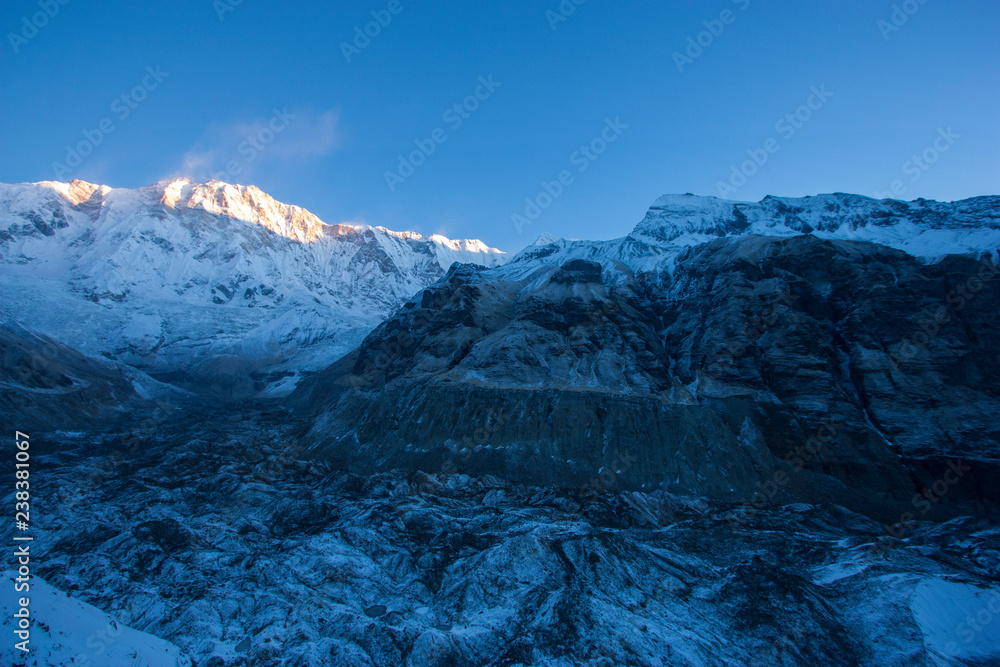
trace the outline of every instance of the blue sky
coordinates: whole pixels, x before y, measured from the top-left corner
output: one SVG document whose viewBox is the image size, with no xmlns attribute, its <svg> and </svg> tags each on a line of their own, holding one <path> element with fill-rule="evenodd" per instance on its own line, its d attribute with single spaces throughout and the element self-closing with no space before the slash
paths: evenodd
<svg viewBox="0 0 1000 667">
<path fill-rule="evenodd" d="M 688 192 L 755 201 L 767 194 L 797 196 L 837 191 L 889 196 L 949 200 L 1000 192 L 1000 76 L 1000 3 L 931 0 L 822 2 L 742 0 L 601 3 L 596 0 L 514 0 L 459 3 L 430 0 L 268 3 L 252 0 L 113 2 L 10 0 L 0 6 L 0 182 L 83 179 L 119 187 L 136 187 L 178 175 L 256 185 L 280 200 L 304 206 L 329 222 L 357 221 L 454 237 L 475 237 L 506 250 L 518 250 L 543 231 L 570 238 L 610 238 L 628 233 L 659 194 Z"/>
</svg>

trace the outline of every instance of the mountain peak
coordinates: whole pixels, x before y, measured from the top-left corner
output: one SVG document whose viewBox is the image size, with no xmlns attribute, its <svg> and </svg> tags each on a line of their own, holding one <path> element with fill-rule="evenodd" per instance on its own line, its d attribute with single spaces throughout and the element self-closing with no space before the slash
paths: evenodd
<svg viewBox="0 0 1000 667">
<path fill-rule="evenodd" d="M 547 232 L 542 232 L 531 245 L 534 246 L 544 246 L 557 243 L 563 239 Z"/>
</svg>

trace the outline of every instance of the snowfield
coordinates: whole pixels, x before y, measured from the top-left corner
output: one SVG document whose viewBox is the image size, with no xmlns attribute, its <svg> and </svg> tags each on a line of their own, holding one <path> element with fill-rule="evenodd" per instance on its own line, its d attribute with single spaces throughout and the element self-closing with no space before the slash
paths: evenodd
<svg viewBox="0 0 1000 667">
<path fill-rule="evenodd" d="M 14 594 L 15 571 L 5 571 L 0 578 L 5 611 L 0 628 L 4 641 L 0 646 L 0 660 L 3 664 L 48 667 L 78 665 L 83 667 L 104 665 L 118 667 L 190 667 L 194 664 L 177 646 L 152 635 L 127 627 L 93 606 L 52 587 L 41 578 L 31 577 L 29 591 Z M 29 597 L 32 623 L 28 654 L 16 649 L 12 640 L 17 621 L 6 610 L 17 609 L 15 597 Z"/>
</svg>

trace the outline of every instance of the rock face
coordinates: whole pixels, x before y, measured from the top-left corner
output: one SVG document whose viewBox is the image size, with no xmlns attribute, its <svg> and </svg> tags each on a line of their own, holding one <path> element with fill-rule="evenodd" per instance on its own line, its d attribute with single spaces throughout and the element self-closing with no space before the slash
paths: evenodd
<svg viewBox="0 0 1000 667">
<path fill-rule="evenodd" d="M 287 394 L 300 371 L 322 368 L 347 351 L 416 292 L 440 278 L 455 260 L 493 267 L 506 261 L 504 254 L 477 241 L 453 241 L 436 235 L 429 238 L 363 225 L 329 225 L 302 208 L 279 203 L 255 187 L 235 186 L 215 181 L 199 185 L 182 178 L 135 190 L 115 189 L 82 182 L 0 185 L 0 314 L 53 337 L 90 356 L 112 358 L 198 392 L 207 386 L 213 398 L 246 398 L 261 392 Z M 205 379 L 205 373 L 218 365 L 224 377 Z"/>
<path fill-rule="evenodd" d="M 900 458 L 964 457 L 993 462 L 1000 458 L 1000 368 L 994 343 L 1000 320 L 1000 278 L 992 261 L 955 257 L 928 266 L 900 251 L 868 243 L 823 240 L 807 235 L 787 238 L 753 236 L 721 239 L 691 249 L 677 259 L 673 273 L 630 274 L 578 259 L 515 282 L 459 267 L 373 332 L 357 350 L 302 385 L 291 400 L 315 420 L 310 436 L 321 441 L 317 451 L 360 472 L 404 466 L 427 470 L 459 459 L 467 473 L 495 471 L 529 484 L 583 485 L 611 468 L 627 488 L 702 494 L 729 501 L 749 497 L 779 474 L 783 500 L 832 501 L 872 512 L 908 500 L 926 479 Z"/>
</svg>

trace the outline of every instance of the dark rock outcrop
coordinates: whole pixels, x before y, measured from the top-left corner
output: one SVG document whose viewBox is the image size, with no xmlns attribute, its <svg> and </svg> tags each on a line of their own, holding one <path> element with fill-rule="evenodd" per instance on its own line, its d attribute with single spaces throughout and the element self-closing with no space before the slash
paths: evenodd
<svg viewBox="0 0 1000 667">
<path fill-rule="evenodd" d="M 132 410 L 143 411 L 151 406 L 151 402 L 142 397 L 122 366 L 88 357 L 48 337 L 28 330 L 14 323 L 0 325 L 0 416 L 9 427 L 26 431 L 75 430 L 105 427 Z M 140 373 L 128 370 L 138 377 Z"/>
<path fill-rule="evenodd" d="M 578 260 L 522 281 L 497 280 L 470 270 L 455 270 L 374 331 L 357 350 L 300 386 L 291 403 L 313 420 L 314 453 L 359 472 L 402 467 L 430 471 L 450 465 L 471 473 L 495 473 L 523 482 L 569 486 L 601 484 L 610 475 L 618 487 L 697 494 L 727 500 L 767 497 L 785 501 L 830 501 L 874 514 L 893 516 L 927 485 L 947 457 L 974 459 L 991 471 L 1000 451 L 1000 365 L 994 345 L 1000 320 L 1000 282 L 994 264 L 957 256 L 929 266 L 900 251 L 868 243 L 820 240 L 809 235 L 789 238 L 749 237 L 719 239 L 687 251 L 672 272 L 634 275 Z"/>
</svg>

